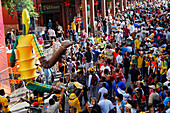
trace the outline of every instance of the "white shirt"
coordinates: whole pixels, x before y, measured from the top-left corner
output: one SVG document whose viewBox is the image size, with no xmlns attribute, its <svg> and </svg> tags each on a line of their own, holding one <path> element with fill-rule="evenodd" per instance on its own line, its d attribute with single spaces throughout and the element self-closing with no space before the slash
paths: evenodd
<svg viewBox="0 0 170 113">
<path fill-rule="evenodd" d="M 121 55 L 118 55 L 116 58 L 116 62 L 118 63 L 122 63 L 123 60 Z"/>
<path fill-rule="evenodd" d="M 100 91 L 101 95 L 99 102 L 102 100 L 103 100 L 103 95 L 104 93 L 108 94 L 108 90 L 104 87 L 103 87 L 99 89 L 98 94 Z"/>
<path fill-rule="evenodd" d="M 166 113 L 170 113 L 170 108 L 166 110 Z"/>
<path fill-rule="evenodd" d="M 54 30 L 52 29 L 48 29 L 48 32 L 50 37 L 53 36 L 55 37 L 56 35 Z"/>
<path fill-rule="evenodd" d="M 134 25 L 130 25 L 129 30 L 130 28 L 130 33 L 133 33 L 135 28 Z"/>
<path fill-rule="evenodd" d="M 111 101 L 107 99 L 105 99 L 101 100 L 98 104 L 100 106 L 102 113 L 108 113 L 111 109 L 115 108 L 114 107 Z"/>
<path fill-rule="evenodd" d="M 56 102 L 56 104 L 48 106 L 48 108 L 46 112 L 49 113 L 59 113 L 59 109 L 58 108 L 60 104 L 59 102 Z"/>
<path fill-rule="evenodd" d="M 120 107 L 122 107 L 121 104 L 121 102 L 119 106 L 118 107 L 118 102 L 116 105 L 116 113 L 122 113 L 122 110 L 121 112 Z"/>
<path fill-rule="evenodd" d="M 107 69 L 108 69 L 110 73 L 111 70 L 109 66 L 104 67 L 106 66 L 101 66 L 100 70 L 103 71 L 102 74 L 103 76 L 104 74 L 104 70 Z"/>
<path fill-rule="evenodd" d="M 127 93 L 118 87 L 117 92 L 118 90 L 118 93 L 123 95 L 123 99 L 126 103 L 127 100 L 131 100 L 131 95 L 128 93 Z"/>
</svg>

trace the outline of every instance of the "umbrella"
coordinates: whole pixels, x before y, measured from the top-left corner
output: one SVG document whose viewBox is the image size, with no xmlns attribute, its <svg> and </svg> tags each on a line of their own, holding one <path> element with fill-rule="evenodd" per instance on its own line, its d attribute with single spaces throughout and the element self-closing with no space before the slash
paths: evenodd
<svg viewBox="0 0 170 113">
<path fill-rule="evenodd" d="M 134 24 L 135 29 L 136 28 L 140 28 L 140 25 L 138 24 Z"/>
<path fill-rule="evenodd" d="M 157 27 L 156 30 L 160 30 L 164 28 L 162 27 Z"/>
</svg>

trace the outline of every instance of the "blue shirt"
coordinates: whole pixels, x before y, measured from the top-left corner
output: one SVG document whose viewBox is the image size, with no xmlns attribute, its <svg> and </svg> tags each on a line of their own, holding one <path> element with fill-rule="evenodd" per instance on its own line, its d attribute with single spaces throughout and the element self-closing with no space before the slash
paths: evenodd
<svg viewBox="0 0 170 113">
<path fill-rule="evenodd" d="M 162 91 L 159 93 L 160 97 L 161 95 L 164 100 L 166 98 L 164 90 L 162 94 Z"/>
<path fill-rule="evenodd" d="M 126 88 L 125 84 L 121 81 L 117 82 L 119 83 L 114 82 L 112 88 L 113 89 L 115 90 L 116 95 L 119 94 L 116 87 L 115 88 L 116 83 L 118 87 L 123 90 Z"/>
<path fill-rule="evenodd" d="M 99 54 L 100 54 L 102 53 L 96 50 L 92 50 L 92 52 L 96 53 L 94 54 L 93 55 L 93 61 L 97 61 Z"/>
<path fill-rule="evenodd" d="M 127 47 L 121 47 L 122 53 L 122 58 L 124 55 L 125 51 L 128 51 Z"/>
</svg>

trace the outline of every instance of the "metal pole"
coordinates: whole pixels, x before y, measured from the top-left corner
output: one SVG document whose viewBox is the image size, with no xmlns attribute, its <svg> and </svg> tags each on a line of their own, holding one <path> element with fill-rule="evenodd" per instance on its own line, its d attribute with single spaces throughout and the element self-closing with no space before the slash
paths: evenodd
<svg viewBox="0 0 170 113">
<path fill-rule="evenodd" d="M 65 56 L 64 67 L 63 80 L 63 85 L 64 85 L 65 73 L 66 61 L 66 53 L 68 52 L 65 52 Z"/>
</svg>

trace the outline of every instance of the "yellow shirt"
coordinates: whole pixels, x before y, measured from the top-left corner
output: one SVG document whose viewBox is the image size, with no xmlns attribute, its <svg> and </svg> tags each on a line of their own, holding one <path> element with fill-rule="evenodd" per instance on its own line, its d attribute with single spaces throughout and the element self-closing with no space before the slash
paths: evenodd
<svg viewBox="0 0 170 113">
<path fill-rule="evenodd" d="M 145 67 L 148 67 L 148 62 L 149 61 L 145 60 Z"/>
<path fill-rule="evenodd" d="M 1 103 L 3 107 L 4 113 L 8 113 L 10 111 L 9 108 L 9 107 L 6 108 L 5 106 L 9 106 L 8 105 L 8 101 L 6 97 L 0 96 L 0 103 Z"/>
<path fill-rule="evenodd" d="M 137 38 L 134 43 L 135 43 L 135 48 L 140 49 L 140 45 L 141 43 Z"/>
<path fill-rule="evenodd" d="M 138 62 L 137 68 L 142 68 L 143 61 L 143 57 L 139 56 L 137 60 Z"/>
</svg>

